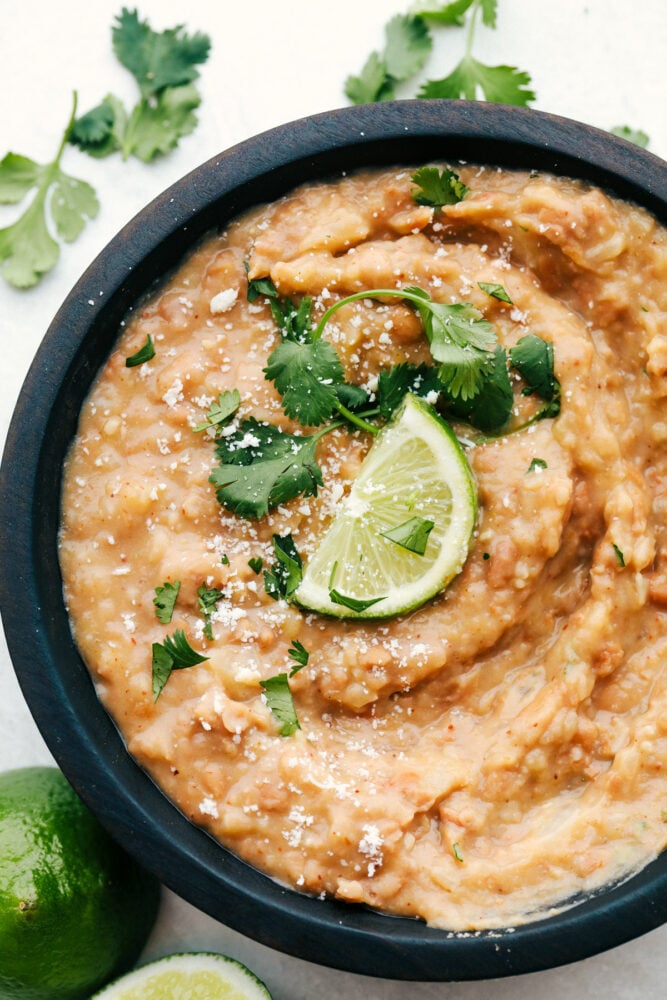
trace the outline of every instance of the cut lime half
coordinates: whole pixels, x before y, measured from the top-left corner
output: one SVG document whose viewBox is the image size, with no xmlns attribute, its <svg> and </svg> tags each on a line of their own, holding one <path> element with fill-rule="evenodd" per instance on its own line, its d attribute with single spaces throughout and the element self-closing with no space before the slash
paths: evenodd
<svg viewBox="0 0 667 1000">
<path fill-rule="evenodd" d="M 348 494 L 305 567 L 302 580 L 293 597 L 304 608 L 340 618 L 365 619 L 390 617 L 416 609 L 442 590 L 461 571 L 466 560 L 477 513 L 476 492 L 472 473 L 462 448 L 448 424 L 423 400 L 409 393 L 393 420 L 379 432 Z"/>
<path fill-rule="evenodd" d="M 264 984 L 242 964 L 228 957 L 213 953 L 197 952 L 171 955 L 141 967 L 116 981 L 94 996 L 93 1000 L 262 1000 L 271 1000 L 271 996 Z"/>
</svg>

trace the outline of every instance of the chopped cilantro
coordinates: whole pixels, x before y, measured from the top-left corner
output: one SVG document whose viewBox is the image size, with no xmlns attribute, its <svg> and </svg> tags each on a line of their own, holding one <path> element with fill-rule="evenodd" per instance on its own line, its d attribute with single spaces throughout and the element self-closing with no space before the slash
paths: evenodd
<svg viewBox="0 0 667 1000">
<path fill-rule="evenodd" d="M 310 653 L 299 640 L 294 640 L 288 651 L 289 655 L 295 662 L 290 671 L 290 677 L 294 676 L 296 673 L 308 664 Z"/>
<path fill-rule="evenodd" d="M 170 676 L 173 670 L 187 668 L 205 661 L 209 658 L 196 652 L 190 645 L 183 630 L 177 629 L 172 637 L 167 635 L 163 644 L 157 643 L 152 643 L 152 688 L 154 701 L 156 701 Z"/>
<path fill-rule="evenodd" d="M 457 173 L 451 169 L 443 168 L 440 172 L 436 166 L 425 166 L 413 173 L 411 179 L 416 186 L 411 193 L 412 198 L 417 204 L 436 207 L 458 203 L 469 193 L 469 189 L 460 179 Z"/>
<path fill-rule="evenodd" d="M 54 158 L 50 163 L 40 164 L 29 158 L 9 151 L 0 162 L 0 204 L 18 204 L 34 189 L 33 198 L 16 221 L 0 230 L 0 262 L 2 274 L 6 281 L 18 288 L 30 288 L 55 266 L 60 254 L 60 241 L 72 242 L 79 236 L 87 220 L 96 217 L 100 204 L 91 185 L 64 172 L 61 167 L 62 156 L 74 123 L 77 99 L 75 94 L 73 98 L 73 110 Z"/>
<path fill-rule="evenodd" d="M 265 693 L 267 705 L 280 727 L 279 732 L 281 736 L 286 737 L 293 735 L 297 730 L 301 728 L 297 716 L 287 674 L 284 672 L 259 682 Z"/>
<path fill-rule="evenodd" d="M 205 621 L 204 634 L 209 641 L 213 640 L 212 625 L 211 616 L 215 608 L 216 603 L 224 596 L 223 592 L 216 588 L 210 588 L 203 584 L 197 590 L 199 610 Z"/>
<path fill-rule="evenodd" d="M 255 302 L 259 297 L 278 298 L 278 292 L 275 285 L 269 276 L 253 279 L 248 279 L 247 290 L 247 300 L 251 303 Z M 246 275 L 249 270 L 249 263 L 246 260 L 245 265 Z"/>
<path fill-rule="evenodd" d="M 463 863 L 464 859 L 458 842 L 452 843 L 452 852 L 455 858 L 459 863 Z"/>
<path fill-rule="evenodd" d="M 298 587 L 302 579 L 302 561 L 291 535 L 281 536 L 274 534 L 272 539 L 274 551 L 277 561 L 271 570 L 264 570 L 264 579 L 266 592 L 276 600 L 282 599 L 289 599 Z"/>
<path fill-rule="evenodd" d="M 132 154 L 147 162 L 174 149 L 182 137 L 192 132 L 198 123 L 194 112 L 202 100 L 194 83 L 199 75 L 198 66 L 207 60 L 210 48 L 210 39 L 202 32 L 189 36 L 181 25 L 161 32 L 154 31 L 147 21 L 140 21 L 137 11 L 123 8 L 112 29 L 112 45 L 118 60 L 134 77 L 139 87 L 140 99 L 129 114 L 119 99 L 111 95 L 76 121 L 68 140 L 92 156 L 103 157 L 120 150 L 124 159 Z"/>
<path fill-rule="evenodd" d="M 145 342 L 140 349 L 130 356 L 126 357 L 125 366 L 129 368 L 139 366 L 151 360 L 155 355 L 154 343 L 150 334 L 148 334 Z"/>
<path fill-rule="evenodd" d="M 611 543 L 620 567 L 625 568 L 626 564 L 623 552 L 615 543 Z"/>
<path fill-rule="evenodd" d="M 512 300 L 502 284 L 482 282 L 478 282 L 478 287 L 483 291 L 490 296 L 508 304 L 512 304 Z"/>
<path fill-rule="evenodd" d="M 424 65 L 432 47 L 432 38 L 423 18 L 411 14 L 399 15 L 393 17 L 385 26 L 385 46 L 381 52 L 372 52 L 358 76 L 348 76 L 345 85 L 345 94 L 354 105 L 394 99 L 396 84 L 406 80 L 418 73 Z"/>
<path fill-rule="evenodd" d="M 524 395 L 536 394 L 546 402 L 547 406 L 540 411 L 540 417 L 556 417 L 560 411 L 560 385 L 554 374 L 554 363 L 553 344 L 533 334 L 528 334 L 520 339 L 509 352 L 512 365 L 517 369 L 526 383 L 525 387 L 522 391 Z"/>
<path fill-rule="evenodd" d="M 421 556 L 424 555 L 430 533 L 435 525 L 433 521 L 414 516 L 401 524 L 387 531 L 380 533 L 386 538 L 407 550 Z"/>
<path fill-rule="evenodd" d="M 155 588 L 155 595 L 153 602 L 157 619 L 162 624 L 169 624 L 172 620 L 175 603 L 181 586 L 180 581 L 176 580 L 173 584 L 167 581 L 162 585 Z"/>
<path fill-rule="evenodd" d="M 372 599 L 357 599 L 350 596 L 344 595 L 334 588 L 330 590 L 329 594 L 330 600 L 334 603 L 345 607 L 356 612 L 362 612 L 384 599 L 384 596 Z"/>
<path fill-rule="evenodd" d="M 535 457 L 531 461 L 527 471 L 529 473 L 533 472 L 537 470 L 545 470 L 548 466 L 546 461 L 540 458 Z"/>
<path fill-rule="evenodd" d="M 228 556 L 225 552 L 221 557 L 221 564 L 228 566 L 230 565 L 230 561 Z"/>
<path fill-rule="evenodd" d="M 248 560 L 248 564 L 252 571 L 257 575 L 261 572 L 263 564 L 263 559 L 260 557 L 253 557 Z"/>
<path fill-rule="evenodd" d="M 212 403 L 204 421 L 196 425 L 193 429 L 196 433 L 208 429 L 212 427 L 218 428 L 227 424 L 237 410 L 240 404 L 240 392 L 235 388 L 234 390 L 219 393 L 217 402 Z"/>
</svg>

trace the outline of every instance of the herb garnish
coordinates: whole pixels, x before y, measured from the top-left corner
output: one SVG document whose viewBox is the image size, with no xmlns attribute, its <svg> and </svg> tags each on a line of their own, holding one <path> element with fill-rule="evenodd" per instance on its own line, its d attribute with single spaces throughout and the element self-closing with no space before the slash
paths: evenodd
<svg viewBox="0 0 667 1000">
<path fill-rule="evenodd" d="M 123 8 L 112 29 L 112 45 L 118 60 L 135 77 L 140 94 L 138 103 L 128 112 L 121 101 L 113 95 L 107 95 L 101 103 L 76 120 L 68 138 L 70 142 L 92 156 L 103 158 L 119 150 L 125 160 L 132 154 L 146 163 L 174 148 L 182 137 L 192 132 L 198 123 L 194 111 L 202 101 L 194 82 L 200 76 L 197 66 L 207 60 L 211 44 L 208 35 L 199 33 L 189 36 L 181 25 L 161 32 L 154 31 L 147 21 L 140 21 L 137 11 Z"/>
<path fill-rule="evenodd" d="M 546 461 L 538 457 L 534 457 L 531 461 L 527 471 L 529 473 L 539 470 L 545 470 L 548 466 Z"/>
<path fill-rule="evenodd" d="M 417 516 L 413 516 L 401 524 L 387 531 L 380 533 L 386 538 L 407 550 L 421 556 L 424 556 L 430 533 L 435 526 L 435 522 Z"/>
<path fill-rule="evenodd" d="M 623 552 L 615 543 L 611 543 L 620 567 L 625 568 L 626 564 Z"/>
<path fill-rule="evenodd" d="M 205 620 L 204 635 L 209 641 L 213 641 L 212 624 L 211 616 L 215 608 L 216 603 L 224 596 L 223 592 L 216 588 L 210 588 L 203 584 L 197 590 L 199 610 Z"/>
<path fill-rule="evenodd" d="M 213 428 L 217 431 L 227 424 L 238 408 L 240 404 L 240 395 L 239 390 L 236 389 L 219 393 L 217 402 L 212 403 L 207 413 L 205 420 L 196 425 L 193 429 L 196 433 Z"/>
<path fill-rule="evenodd" d="M 316 444 L 320 437 L 332 428 L 326 427 L 313 435 L 303 436 L 290 434 L 272 425 L 250 418 L 242 420 L 237 431 L 227 437 L 217 439 L 216 453 L 220 463 L 211 473 L 210 482 L 215 486 L 218 502 L 242 518 L 261 519 L 270 509 L 300 495 L 316 495 L 318 486 L 322 485 L 322 472 L 315 458 Z"/>
<path fill-rule="evenodd" d="M 158 643 L 152 643 L 152 688 L 154 701 L 157 701 L 160 694 L 171 674 L 172 670 L 188 668 L 210 659 L 198 653 L 191 647 L 182 629 L 177 629 L 174 633 L 173 637 L 167 636 L 162 644 Z"/>
<path fill-rule="evenodd" d="M 436 166 L 423 166 L 413 173 L 411 180 L 417 186 L 411 193 L 412 198 L 417 204 L 436 207 L 458 203 L 469 193 L 469 189 L 460 179 L 456 172 L 448 168 L 443 168 L 440 172 Z"/>
<path fill-rule="evenodd" d="M 155 355 L 154 343 L 150 334 L 148 334 L 145 343 L 136 352 L 125 359 L 125 366 L 129 368 L 139 366 L 151 360 Z"/>
<path fill-rule="evenodd" d="M 501 284 L 483 282 L 478 282 L 478 287 L 484 292 L 500 301 L 504 302 L 508 304 L 512 304 L 512 300 L 506 290 Z"/>
<path fill-rule="evenodd" d="M 280 724 L 279 733 L 285 737 L 293 735 L 300 727 L 290 687 L 287 673 L 283 672 L 260 682 L 260 686 L 264 689 L 267 704 L 276 721 Z"/>
<path fill-rule="evenodd" d="M 175 603 L 179 593 L 181 585 L 181 581 L 177 580 L 173 583 L 166 581 L 161 585 L 155 588 L 155 595 L 153 602 L 157 619 L 162 624 L 169 624 L 172 620 Z"/>
<path fill-rule="evenodd" d="M 289 599 L 301 583 L 302 577 L 302 561 L 291 535 L 281 536 L 274 534 L 272 539 L 274 551 L 277 561 L 271 570 L 264 570 L 264 581 L 267 594 L 277 600 L 282 599 Z"/>
<path fill-rule="evenodd" d="M 294 676 L 296 673 L 308 664 L 310 653 L 299 640 L 294 640 L 288 651 L 289 655 L 295 662 L 290 671 L 290 677 Z"/>
<path fill-rule="evenodd" d="M 69 243 L 76 239 L 84 227 L 87 219 L 93 219 L 98 213 L 99 203 L 95 192 L 91 185 L 64 172 L 61 167 L 62 156 L 73 126 L 76 113 L 77 98 L 75 93 L 71 116 L 53 161 L 44 165 L 24 156 L 9 151 L 0 162 L 0 204 L 18 204 L 33 190 L 34 196 L 18 219 L 10 225 L 0 230 L 0 263 L 3 277 L 16 288 L 30 288 L 55 266 L 60 254 L 60 240 Z M 50 233 L 50 222 L 58 239 Z"/>
<path fill-rule="evenodd" d="M 300 495 L 316 495 L 324 479 L 315 455 L 319 438 L 346 423 L 374 435 L 380 430 L 375 418 L 388 422 L 408 392 L 418 395 L 433 403 L 439 400 L 448 414 L 488 433 L 505 426 L 512 413 L 514 395 L 507 365 L 511 363 L 527 382 L 523 393 L 540 395 L 546 403 L 529 421 L 559 414 L 561 391 L 553 373 L 553 347 L 532 334 L 521 339 L 508 355 L 498 342 L 495 329 L 472 303 L 439 303 L 420 287 L 369 290 L 345 296 L 329 307 L 315 324 L 312 318 L 312 301 L 306 297 L 296 306 L 288 299 L 282 299 L 270 278 L 250 280 L 248 296 L 266 298 L 283 338 L 270 355 L 264 373 L 280 393 L 285 414 L 306 427 L 324 423 L 314 434 L 289 433 L 274 425 L 246 417 L 231 434 L 215 436 L 218 462 L 210 477 L 220 503 L 240 517 L 258 519 L 268 514 L 269 510 Z M 372 396 L 365 388 L 344 382 L 344 369 L 333 344 L 322 339 L 327 323 L 340 308 L 358 300 L 397 298 L 411 305 L 419 315 L 435 365 L 402 363 L 380 372 L 376 391 Z M 238 394 L 226 393 L 221 395 L 199 430 L 229 418 L 238 402 Z M 269 571 L 268 588 L 273 597 L 284 596 Z"/>
<path fill-rule="evenodd" d="M 377 603 L 385 599 L 384 595 L 380 597 L 371 599 L 357 599 L 341 593 L 334 588 L 329 591 L 329 598 L 334 603 L 348 608 L 356 612 L 363 612 Z"/>
</svg>

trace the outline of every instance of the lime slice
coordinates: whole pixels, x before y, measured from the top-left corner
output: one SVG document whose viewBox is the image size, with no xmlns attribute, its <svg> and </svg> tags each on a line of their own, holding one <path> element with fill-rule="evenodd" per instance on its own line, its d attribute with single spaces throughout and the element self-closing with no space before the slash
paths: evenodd
<svg viewBox="0 0 667 1000">
<path fill-rule="evenodd" d="M 340 618 L 384 618 L 414 610 L 445 588 L 462 569 L 467 556 L 477 513 L 476 493 L 472 474 L 464 453 L 452 430 L 424 400 L 409 394 L 392 421 L 377 436 L 344 502 L 304 569 L 302 582 L 292 596 L 302 607 Z"/>
<path fill-rule="evenodd" d="M 94 996 L 93 1000 L 262 1000 L 271 1000 L 271 995 L 261 981 L 242 964 L 225 956 L 211 953 L 199 952 L 174 954 L 148 964 L 119 979 Z"/>
</svg>

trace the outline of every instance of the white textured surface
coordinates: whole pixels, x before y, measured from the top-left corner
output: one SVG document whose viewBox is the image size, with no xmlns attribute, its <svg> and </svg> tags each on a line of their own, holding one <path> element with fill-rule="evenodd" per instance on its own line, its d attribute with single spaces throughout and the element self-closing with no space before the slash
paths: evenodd
<svg viewBox="0 0 667 1000">
<path fill-rule="evenodd" d="M 14 403 L 31 359 L 57 307 L 85 267 L 112 236 L 143 205 L 188 170 L 240 140 L 288 120 L 345 104 L 342 87 L 346 74 L 358 71 L 370 50 L 382 44 L 382 24 L 411 5 L 393 0 L 256 0 L 248 4 L 202 0 L 141 0 L 138 11 L 158 29 L 184 22 L 190 31 L 206 30 L 215 42 L 211 58 L 203 69 L 200 126 L 172 155 L 155 165 L 92 160 L 69 148 L 63 168 L 90 181 L 98 191 L 102 211 L 74 245 L 65 248 L 57 268 L 35 289 L 21 294 L 0 281 L 0 440 L 4 439 Z M 514 64 L 532 73 L 538 108 L 605 128 L 625 123 L 650 133 L 652 150 L 667 159 L 667 38 L 664 0 L 499 0 L 498 29 L 479 31 L 474 53 L 485 62 Z M 328 1000 L 343 994 L 368 1000 L 398 1000 L 409 993 L 411 1000 L 555 1000 L 560 997 L 653 1000 L 665 997 L 667 977 L 667 927 L 598 957 L 556 970 L 490 983 L 448 985 L 408 984 L 370 979 L 325 969 L 273 952 L 235 933 L 168 893 L 146 955 L 151 958 L 174 950 L 207 949 L 225 952 L 243 961 L 266 980 L 276 1000 Z M 130 101 L 134 96 L 133 83 L 111 54 L 110 26 L 122 0 L 2 0 L 0 37 L 1 157 L 8 149 L 43 161 L 51 158 L 69 114 L 72 90 L 78 90 L 81 110 L 87 110 L 110 90 Z M 0 770 L 51 760 L 22 699 L 4 643 L 0 636 Z M 460 56 L 462 33 L 441 31 L 428 75 L 445 76 Z M 0 227 L 12 221 L 16 210 L 0 208 Z"/>
</svg>

